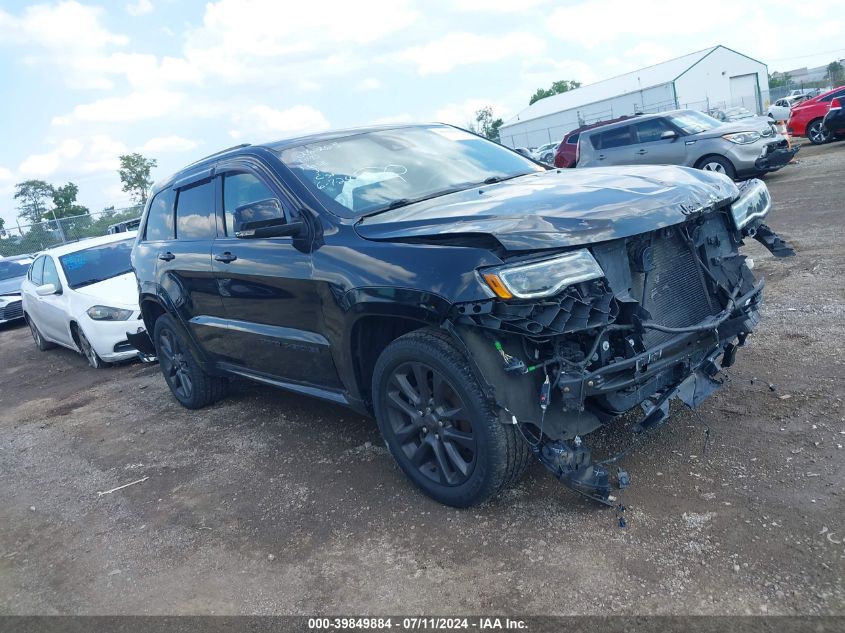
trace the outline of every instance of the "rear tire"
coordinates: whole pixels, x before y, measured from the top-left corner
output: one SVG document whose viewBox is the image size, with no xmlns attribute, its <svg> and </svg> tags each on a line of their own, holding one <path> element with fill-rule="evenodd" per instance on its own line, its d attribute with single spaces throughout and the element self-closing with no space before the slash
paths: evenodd
<svg viewBox="0 0 845 633">
<path fill-rule="evenodd" d="M 33 339 L 38 349 L 43 352 L 55 347 L 57 345 L 44 339 L 37 327 L 28 315 L 25 320 L 29 326 Z"/>
<path fill-rule="evenodd" d="M 736 171 L 732 163 L 725 157 L 717 155 L 712 155 L 703 157 L 696 165 L 696 167 L 704 171 L 710 171 L 723 174 L 734 180 L 736 176 Z"/>
<path fill-rule="evenodd" d="M 829 142 L 831 139 L 831 133 L 823 126 L 823 119 L 820 118 L 812 121 L 807 125 L 806 132 L 807 137 L 810 142 L 815 145 L 820 145 Z"/>
<path fill-rule="evenodd" d="M 373 397 L 377 422 L 390 452 L 408 478 L 432 499 L 449 506 L 468 507 L 485 501 L 518 480 L 528 467 L 532 453 L 513 426 L 502 424 L 474 375 L 467 359 L 447 334 L 425 328 L 406 334 L 389 344 L 377 361 L 373 378 Z"/>
<path fill-rule="evenodd" d="M 187 409 L 198 409 L 214 403 L 226 395 L 228 384 L 227 378 L 212 375 L 204 371 L 193 355 L 187 342 L 181 333 L 173 318 L 168 315 L 163 315 L 156 319 L 153 338 L 162 373 L 174 397 Z"/>
</svg>

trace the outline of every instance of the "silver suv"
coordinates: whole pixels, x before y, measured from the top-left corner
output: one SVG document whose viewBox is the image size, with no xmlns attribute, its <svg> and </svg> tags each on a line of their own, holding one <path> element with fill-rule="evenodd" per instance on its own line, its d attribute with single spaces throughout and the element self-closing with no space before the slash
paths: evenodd
<svg viewBox="0 0 845 633">
<path fill-rule="evenodd" d="M 582 132 L 579 142 L 580 156 L 576 167 L 639 164 L 659 164 L 682 165 L 722 173 L 733 179 L 750 177 L 777 170 L 787 164 L 798 150 L 790 147 L 786 139 L 776 132 L 775 128 L 762 118 L 747 119 L 730 123 L 723 123 L 705 114 L 691 110 L 678 110 L 662 113 L 645 115 Z"/>
</svg>

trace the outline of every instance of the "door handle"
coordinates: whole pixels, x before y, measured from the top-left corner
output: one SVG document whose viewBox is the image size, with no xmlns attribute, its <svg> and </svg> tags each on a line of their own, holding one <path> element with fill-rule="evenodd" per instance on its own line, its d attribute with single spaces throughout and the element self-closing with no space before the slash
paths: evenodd
<svg viewBox="0 0 845 633">
<path fill-rule="evenodd" d="M 603 160 L 605 159 L 605 155 L 601 154 L 597 156 L 598 160 Z"/>
<path fill-rule="evenodd" d="M 158 258 L 159 260 L 168 261 L 175 259 L 175 255 L 174 255 L 170 252 L 163 252 L 158 254 Z"/>
<path fill-rule="evenodd" d="M 642 155 L 649 153 L 645 149 L 641 149 L 635 153 Z"/>
<path fill-rule="evenodd" d="M 236 260 L 237 256 L 228 251 L 223 253 L 215 256 L 214 259 L 217 261 L 225 263 L 230 263 Z"/>
</svg>

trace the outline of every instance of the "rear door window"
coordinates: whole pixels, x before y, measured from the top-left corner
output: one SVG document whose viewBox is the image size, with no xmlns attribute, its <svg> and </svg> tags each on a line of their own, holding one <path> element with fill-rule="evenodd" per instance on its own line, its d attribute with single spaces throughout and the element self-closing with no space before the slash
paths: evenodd
<svg viewBox="0 0 845 633">
<path fill-rule="evenodd" d="M 591 139 L 595 148 L 603 150 L 621 147 L 629 145 L 633 142 L 630 126 L 623 126 L 592 135 Z"/>
<path fill-rule="evenodd" d="M 214 239 L 216 235 L 216 220 L 212 180 L 205 180 L 201 182 L 179 190 L 176 203 L 176 237 L 180 240 L 199 240 Z"/>
<path fill-rule="evenodd" d="M 174 211 L 173 207 L 174 193 L 172 189 L 168 189 L 158 193 L 151 202 L 146 224 L 144 240 L 153 241 L 171 240 L 175 237 L 174 226 Z"/>
</svg>

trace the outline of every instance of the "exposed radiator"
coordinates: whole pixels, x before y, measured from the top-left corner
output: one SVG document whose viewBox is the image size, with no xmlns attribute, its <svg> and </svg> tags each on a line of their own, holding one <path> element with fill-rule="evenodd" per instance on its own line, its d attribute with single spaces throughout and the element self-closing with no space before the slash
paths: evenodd
<svg viewBox="0 0 845 633">
<path fill-rule="evenodd" d="M 702 279 L 703 274 L 696 259 L 685 243 L 672 231 L 668 235 L 662 231 L 653 239 L 652 248 L 653 268 L 646 276 L 643 297 L 643 307 L 648 310 L 655 322 L 671 327 L 683 327 L 695 324 L 720 311 L 714 298 L 708 297 L 708 290 Z M 645 333 L 644 342 L 648 348 L 673 337 L 673 334 L 650 330 Z M 712 308 L 708 299 L 713 301 Z"/>
</svg>

